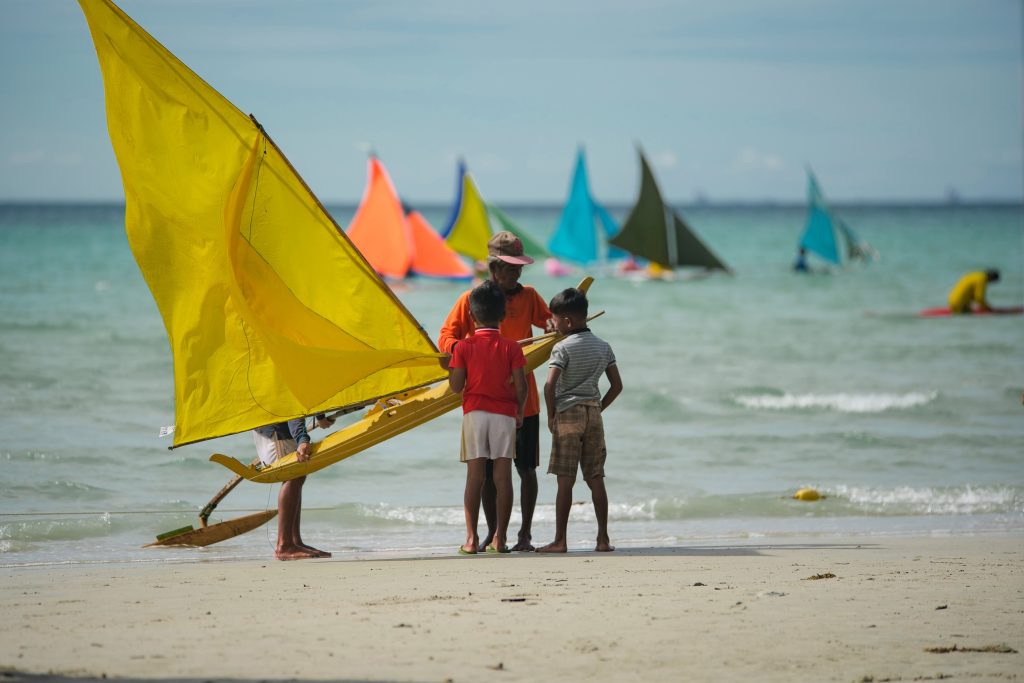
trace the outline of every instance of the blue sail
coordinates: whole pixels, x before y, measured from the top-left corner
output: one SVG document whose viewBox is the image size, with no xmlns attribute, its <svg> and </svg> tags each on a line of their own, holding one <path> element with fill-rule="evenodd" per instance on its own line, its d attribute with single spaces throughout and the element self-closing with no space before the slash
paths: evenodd
<svg viewBox="0 0 1024 683">
<path fill-rule="evenodd" d="M 463 180 L 466 173 L 466 165 L 464 159 L 459 159 L 457 171 L 455 200 L 449 218 L 445 227 L 440 232 L 442 237 L 447 238 L 455 224 L 458 218 L 462 202 Z"/>
<path fill-rule="evenodd" d="M 584 151 L 579 148 L 570 192 L 558 225 L 548 244 L 549 251 L 560 258 L 580 264 L 590 264 L 606 258 L 621 258 L 625 254 L 618 249 L 606 247 L 606 239 L 619 231 L 619 226 L 605 209 L 594 200 L 590 192 L 585 160 Z"/>
<path fill-rule="evenodd" d="M 837 265 L 842 262 L 836 237 L 836 227 L 831 214 L 825 202 L 813 172 L 808 169 L 808 212 L 806 226 L 798 245 L 828 261 Z"/>
</svg>

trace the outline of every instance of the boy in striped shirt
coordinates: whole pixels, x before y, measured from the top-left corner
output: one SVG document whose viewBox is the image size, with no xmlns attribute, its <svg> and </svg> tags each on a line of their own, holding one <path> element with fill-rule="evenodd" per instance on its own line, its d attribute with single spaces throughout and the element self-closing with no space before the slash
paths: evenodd
<svg viewBox="0 0 1024 683">
<path fill-rule="evenodd" d="M 591 490 L 598 527 L 595 551 L 613 552 L 607 529 L 608 501 L 604 483 L 604 466 L 606 450 L 601 412 L 611 404 L 623 389 L 614 354 L 609 344 L 594 335 L 586 326 L 588 303 L 584 292 L 571 288 L 562 291 L 551 300 L 549 307 L 553 315 L 557 331 L 565 336 L 552 350 L 544 393 L 549 429 L 553 436 L 548 473 L 557 475 L 556 514 L 556 537 L 550 544 L 539 548 L 537 552 L 562 553 L 567 551 L 566 532 L 577 468 L 581 470 L 585 481 Z M 602 397 L 599 388 L 599 379 L 603 373 L 611 384 Z"/>
</svg>

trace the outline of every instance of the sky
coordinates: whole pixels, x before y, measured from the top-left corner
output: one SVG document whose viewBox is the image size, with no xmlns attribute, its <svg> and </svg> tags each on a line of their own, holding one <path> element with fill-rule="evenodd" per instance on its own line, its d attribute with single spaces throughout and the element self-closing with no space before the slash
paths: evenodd
<svg viewBox="0 0 1024 683">
<path fill-rule="evenodd" d="M 618 206 L 633 201 L 639 187 L 638 144 L 649 158 L 665 196 L 674 201 L 803 202 L 807 167 L 813 168 L 827 197 L 835 201 L 943 201 L 953 192 L 965 201 L 1024 199 L 1024 135 L 1022 131 L 1022 1 L 1016 0 L 563 0 L 502 2 L 410 0 L 120 0 L 123 10 L 242 111 L 254 114 L 323 202 L 358 203 L 366 180 L 366 151 L 377 152 L 405 200 L 442 205 L 454 199 L 456 159 L 464 157 L 485 199 L 495 203 L 560 203 L 567 193 L 577 147 L 585 147 L 593 192 L 598 200 Z M 123 201 L 122 186 L 106 129 L 102 80 L 84 16 L 72 0 L 0 0 L 0 201 L 69 200 Z"/>
</svg>

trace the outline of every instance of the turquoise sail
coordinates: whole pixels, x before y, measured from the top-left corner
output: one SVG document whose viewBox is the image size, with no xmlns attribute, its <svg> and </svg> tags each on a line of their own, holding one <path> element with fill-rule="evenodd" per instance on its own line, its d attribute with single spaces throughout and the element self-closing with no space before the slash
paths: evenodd
<svg viewBox="0 0 1024 683">
<path fill-rule="evenodd" d="M 549 241 L 548 248 L 551 253 L 565 260 L 581 264 L 589 264 L 608 259 L 624 258 L 627 254 L 607 244 L 607 240 L 619 232 L 619 225 L 604 208 L 596 202 L 590 192 L 584 151 L 581 147 L 578 151 L 570 192 L 557 227 Z"/>
<path fill-rule="evenodd" d="M 808 169 L 808 213 L 805 229 L 800 239 L 799 246 L 829 262 L 838 265 L 841 261 L 837 239 L 836 230 L 830 210 L 825 202 L 813 172 Z"/>
<path fill-rule="evenodd" d="M 846 223 L 834 215 L 826 202 L 813 172 L 808 168 L 808 212 L 805 228 L 799 242 L 800 247 L 835 265 L 839 265 L 848 260 L 868 260 L 876 255 L 874 249 L 860 238 Z"/>
</svg>

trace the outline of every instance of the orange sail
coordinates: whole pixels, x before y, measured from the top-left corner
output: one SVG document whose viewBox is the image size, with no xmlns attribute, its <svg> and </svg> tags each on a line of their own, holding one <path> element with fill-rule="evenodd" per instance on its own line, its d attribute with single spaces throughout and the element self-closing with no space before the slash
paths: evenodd
<svg viewBox="0 0 1024 683">
<path fill-rule="evenodd" d="M 347 231 L 347 235 L 370 264 L 380 275 L 401 280 L 408 274 L 413 258 L 413 243 L 400 201 L 388 173 L 378 158 L 372 156 L 369 161 L 367 186 L 361 203 Z"/>
<path fill-rule="evenodd" d="M 472 271 L 464 261 L 446 244 L 444 240 L 431 226 L 419 211 L 412 209 L 407 213 L 406 217 L 413 244 L 413 259 L 411 268 L 413 273 L 424 276 L 459 279 L 468 279 L 472 277 Z"/>
<path fill-rule="evenodd" d="M 388 174 L 381 161 L 375 157 L 369 159 L 368 182 L 362 201 L 347 231 L 347 235 L 374 269 L 382 276 L 394 279 L 403 279 L 411 274 L 458 279 L 470 278 L 473 272 L 433 229 L 419 211 L 411 210 L 407 214 Z"/>
</svg>

